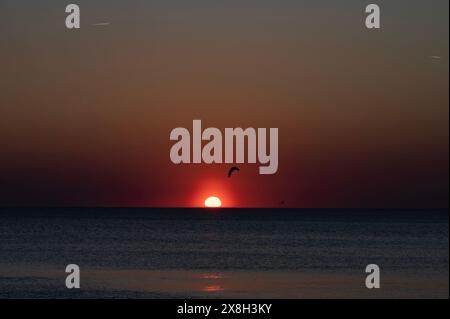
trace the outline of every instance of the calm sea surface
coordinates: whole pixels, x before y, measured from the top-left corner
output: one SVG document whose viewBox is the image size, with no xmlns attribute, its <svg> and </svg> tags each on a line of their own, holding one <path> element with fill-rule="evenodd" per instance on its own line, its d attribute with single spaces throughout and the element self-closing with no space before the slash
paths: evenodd
<svg viewBox="0 0 450 319">
<path fill-rule="evenodd" d="M 364 286 L 365 268 L 368 264 L 378 264 L 387 283 L 374 297 L 448 297 L 449 243 L 448 210 L 329 210 L 231 209 L 211 210 L 195 209 L 0 209 L 0 298 L 52 298 L 81 297 L 112 298 L 257 297 L 370 297 Z M 82 289 L 76 292 L 65 289 L 65 267 L 68 263 L 80 265 L 82 276 Z"/>
</svg>

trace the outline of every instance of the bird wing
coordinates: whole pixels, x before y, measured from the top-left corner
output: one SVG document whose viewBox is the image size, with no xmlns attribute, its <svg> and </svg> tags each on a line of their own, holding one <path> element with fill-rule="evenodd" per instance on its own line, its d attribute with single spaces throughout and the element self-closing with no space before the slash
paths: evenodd
<svg viewBox="0 0 450 319">
<path fill-rule="evenodd" d="M 228 177 L 232 177 L 230 176 L 234 173 L 232 172 L 239 171 L 241 170 L 237 167 L 233 167 L 229 170 L 228 175 Z"/>
</svg>

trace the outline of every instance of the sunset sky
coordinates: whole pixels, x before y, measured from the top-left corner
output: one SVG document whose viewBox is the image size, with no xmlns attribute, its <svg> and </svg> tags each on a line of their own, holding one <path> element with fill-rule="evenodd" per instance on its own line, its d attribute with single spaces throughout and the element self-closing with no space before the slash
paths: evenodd
<svg viewBox="0 0 450 319">
<path fill-rule="evenodd" d="M 180 207 L 199 206 L 207 196 L 216 195 L 228 207 L 400 207 L 409 208 L 448 207 L 449 153 L 449 0 L 415 0 L 375 1 L 382 9 L 382 30 L 367 30 L 364 25 L 366 1 L 310 0 L 306 1 L 252 0 L 145 0 L 71 1 L 81 6 L 81 30 L 65 29 L 65 6 L 71 2 L 43 0 L 39 1 L 1 0 L 0 6 L 0 206 L 146 206 Z M 258 175 L 258 164 L 240 165 L 241 171 L 228 178 L 229 165 L 174 165 L 170 160 L 170 131 L 177 127 L 191 128 L 193 119 L 201 119 L 204 127 L 279 128 L 279 169 L 275 175 Z"/>
</svg>

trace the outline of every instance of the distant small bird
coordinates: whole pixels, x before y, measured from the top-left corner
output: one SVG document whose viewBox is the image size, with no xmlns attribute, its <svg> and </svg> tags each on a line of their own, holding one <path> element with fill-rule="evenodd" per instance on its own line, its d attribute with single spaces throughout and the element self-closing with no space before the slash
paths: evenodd
<svg viewBox="0 0 450 319">
<path fill-rule="evenodd" d="M 228 178 L 230 178 L 235 171 L 239 171 L 241 170 L 237 167 L 233 167 L 229 170 L 228 174 Z"/>
</svg>

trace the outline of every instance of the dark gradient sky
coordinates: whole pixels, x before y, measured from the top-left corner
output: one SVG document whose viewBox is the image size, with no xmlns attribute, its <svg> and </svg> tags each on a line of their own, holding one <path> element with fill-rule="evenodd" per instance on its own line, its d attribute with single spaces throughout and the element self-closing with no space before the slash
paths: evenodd
<svg viewBox="0 0 450 319">
<path fill-rule="evenodd" d="M 65 30 L 65 1 L 37 1 L 1 0 L 0 8 L 0 205 L 87 206 L 198 206 L 207 195 L 219 195 L 227 206 L 346 207 L 448 207 L 449 113 L 448 0 L 414 0 L 376 1 L 382 8 L 382 30 L 368 31 L 364 26 L 364 8 L 370 1 L 310 0 L 306 1 L 252 0 L 188 1 L 184 0 L 74 1 L 81 6 L 82 28 L 77 31 Z M 279 127 L 279 170 L 275 176 L 258 175 L 258 165 L 242 165 L 242 170 L 231 179 L 225 178 L 229 165 L 173 165 L 169 157 L 169 132 L 176 127 L 191 127 L 193 119 L 201 119 L 206 127 Z M 93 26 L 99 22 L 109 22 L 107 26 Z"/>
</svg>

